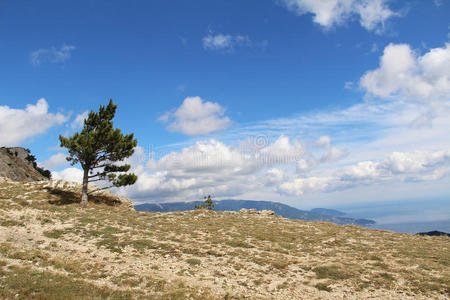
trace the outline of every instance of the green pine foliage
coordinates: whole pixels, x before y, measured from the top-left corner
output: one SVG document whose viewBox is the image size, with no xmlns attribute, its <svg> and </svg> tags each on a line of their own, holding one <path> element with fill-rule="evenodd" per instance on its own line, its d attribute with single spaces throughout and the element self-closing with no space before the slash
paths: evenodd
<svg viewBox="0 0 450 300">
<path fill-rule="evenodd" d="M 214 210 L 214 204 L 210 195 L 209 194 L 207 198 L 205 195 L 204 200 L 205 198 L 205 203 L 200 205 L 195 205 L 195 209 L 201 209 Z"/>
<path fill-rule="evenodd" d="M 115 115 L 117 107 L 111 99 L 107 106 L 100 106 L 99 112 L 91 111 L 84 122 L 84 126 L 81 132 L 77 132 L 72 136 L 68 138 L 60 135 L 59 139 L 62 147 L 67 148 L 69 153 L 67 160 L 73 165 L 79 163 L 84 171 L 81 204 L 87 204 L 87 192 L 88 182 L 92 182 L 105 180 L 110 182 L 112 185 L 108 187 L 120 187 L 134 184 L 138 177 L 132 173 L 127 173 L 130 169 L 130 165 L 126 164 L 116 165 L 115 162 L 120 162 L 134 153 L 134 149 L 137 145 L 137 141 L 132 134 L 123 135 L 120 129 L 114 128 L 112 120 Z"/>
</svg>

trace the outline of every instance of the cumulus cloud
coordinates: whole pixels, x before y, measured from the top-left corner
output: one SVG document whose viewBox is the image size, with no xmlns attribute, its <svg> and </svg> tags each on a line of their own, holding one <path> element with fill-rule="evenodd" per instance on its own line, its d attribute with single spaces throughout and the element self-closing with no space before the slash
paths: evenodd
<svg viewBox="0 0 450 300">
<path fill-rule="evenodd" d="M 54 167 L 63 165 L 68 164 L 68 160 L 67 162 L 66 158 L 68 156 L 62 153 L 57 153 L 49 158 L 48 160 L 40 164 L 44 167 L 48 169 L 54 168 Z"/>
<path fill-rule="evenodd" d="M 231 51 L 236 47 L 251 46 L 252 42 L 248 36 L 240 35 L 220 34 L 222 33 L 216 34 L 211 33 L 203 38 L 203 45 L 204 49 L 210 50 L 214 50 Z"/>
<path fill-rule="evenodd" d="M 354 1 L 358 3 L 355 5 L 356 9 L 356 13 L 360 15 L 360 24 L 366 29 L 371 31 L 376 30 L 380 31 L 384 30 L 384 24 L 386 20 L 396 15 L 386 4 L 387 1 L 383 0 L 371 0 L 369 1 Z"/>
<path fill-rule="evenodd" d="M 187 97 L 179 108 L 174 112 L 167 112 L 158 119 L 165 123 L 169 123 L 167 127 L 168 131 L 180 132 L 190 136 L 205 134 L 227 128 L 231 124 L 231 120 L 228 117 L 224 116 L 226 109 L 217 103 L 209 102 L 205 102 L 199 97 Z"/>
<path fill-rule="evenodd" d="M 77 115 L 73 121 L 72 120 L 71 127 L 74 130 L 81 128 L 84 124 L 84 120 L 88 117 L 89 112 L 88 111 L 84 111 L 83 113 Z"/>
<path fill-rule="evenodd" d="M 145 169 L 139 169 L 139 178 L 135 187 L 128 188 L 121 191 L 125 194 L 140 198 L 151 197 L 158 197 L 174 199 L 180 199 L 199 196 L 207 192 L 219 196 L 232 195 L 244 191 L 249 188 L 260 188 L 278 183 L 284 179 L 284 171 L 276 166 L 283 166 L 294 162 L 307 153 L 303 145 L 297 140 L 292 140 L 285 136 L 281 136 L 273 142 L 252 152 L 243 152 L 239 148 L 227 145 L 214 139 L 197 142 L 193 145 L 176 152 L 172 152 L 162 157 L 158 160 L 149 160 Z M 266 175 L 256 176 L 261 173 Z"/>
<path fill-rule="evenodd" d="M 31 62 L 34 66 L 38 66 L 44 63 L 61 63 L 71 58 L 71 54 L 74 49 L 75 51 L 75 46 L 71 45 L 64 45 L 59 48 L 54 47 L 43 49 L 39 49 L 34 51 L 30 53 L 30 58 Z"/>
<path fill-rule="evenodd" d="M 329 0 L 325 1 L 307 0 L 278 0 L 283 4 L 291 11 L 299 15 L 312 14 L 314 22 L 328 29 L 337 25 L 341 25 L 347 21 L 355 17 L 359 18 L 361 26 L 370 31 L 380 32 L 384 30 L 385 23 L 389 18 L 399 15 L 391 10 L 387 4 L 388 0 Z"/>
<path fill-rule="evenodd" d="M 331 146 L 331 137 L 327 135 L 323 135 L 325 136 L 321 136 L 313 142 L 312 141 L 311 145 L 323 150 L 321 154 L 321 157 L 315 160 L 311 157 L 307 160 L 301 160 L 297 165 L 297 169 L 301 171 L 305 171 L 309 169 L 314 166 L 318 165 L 320 163 L 334 162 L 339 160 L 344 157 L 348 154 L 347 150 Z"/>
<path fill-rule="evenodd" d="M 408 44 L 390 44 L 384 49 L 384 53 L 380 60 L 380 64 L 379 68 L 369 71 L 361 78 L 360 83 L 369 93 L 381 97 L 386 97 L 394 95 L 398 95 L 408 98 L 425 101 L 438 101 L 443 99 L 448 100 L 450 91 L 450 43 L 446 43 L 445 47 L 431 49 L 430 51 L 421 56 L 414 52 Z"/>
<path fill-rule="evenodd" d="M 292 140 L 287 136 L 281 135 L 274 143 L 262 149 L 257 154 L 257 158 L 259 158 L 266 162 L 269 165 L 277 164 L 294 163 L 298 161 L 306 155 L 307 151 L 300 141 L 296 139 Z"/>
<path fill-rule="evenodd" d="M 296 171 L 299 173 L 304 173 L 310 170 L 316 166 L 318 162 L 316 160 L 312 159 L 300 159 L 296 164 Z"/>
<path fill-rule="evenodd" d="M 331 144 L 331 137 L 327 135 L 323 136 L 320 136 L 314 143 L 314 145 L 321 147 L 329 147 Z"/>
<path fill-rule="evenodd" d="M 220 176 L 227 174 L 248 174 L 256 172 L 263 168 L 278 165 L 295 162 L 305 155 L 306 151 L 300 141 L 296 140 L 292 140 L 286 136 L 281 136 L 271 144 L 265 147 L 252 152 L 246 153 L 235 147 L 226 145 L 222 142 L 213 139 L 206 141 L 200 141 L 189 147 L 184 148 L 179 152 L 173 152 L 166 155 L 157 161 L 149 161 L 148 167 L 159 170 L 168 170 L 184 176 L 197 174 L 200 172 L 210 175 L 218 174 Z"/>
<path fill-rule="evenodd" d="M 348 151 L 347 150 L 335 147 L 329 147 L 328 151 L 324 153 L 320 159 L 320 160 L 322 163 L 329 162 L 334 162 L 339 160 L 343 158 L 348 155 Z"/>
<path fill-rule="evenodd" d="M 280 191 L 291 195 L 302 196 L 305 192 L 314 191 L 325 191 L 329 186 L 333 179 L 330 177 L 310 177 L 306 178 L 299 178 L 292 181 L 286 182 L 280 185 Z"/>
<path fill-rule="evenodd" d="M 36 105 L 28 104 L 25 109 L 14 109 L 7 106 L 0 106 L 0 140 L 4 146 L 14 146 L 31 137 L 44 132 L 52 126 L 59 125 L 67 121 L 68 117 L 60 113 L 53 114 L 48 112 L 48 104 L 44 98 L 38 100 Z"/>
<path fill-rule="evenodd" d="M 272 141 L 261 142 L 261 138 L 248 139 L 238 148 L 213 139 L 201 141 L 177 151 L 170 152 L 158 159 L 150 159 L 144 168 L 142 165 L 133 168 L 139 178 L 135 185 L 121 189 L 119 193 L 136 199 L 181 200 L 201 198 L 205 194 L 211 194 L 217 197 L 232 197 L 250 191 L 263 191 L 276 193 L 278 186 L 289 179 L 292 174 L 290 170 L 303 161 L 313 162 L 314 167 L 326 161 L 320 157 L 314 157 L 307 148 L 307 143 L 303 143 L 297 139 L 293 139 L 285 135 L 282 135 Z M 333 148 L 327 139 L 325 153 L 329 152 Z M 327 138 L 322 137 L 318 139 L 323 141 Z M 250 146 L 253 142 L 255 147 Z"/>
<path fill-rule="evenodd" d="M 285 171 L 281 170 L 283 169 L 276 168 L 272 168 L 267 171 L 265 175 L 266 175 L 267 182 L 270 184 L 278 184 L 284 181 L 286 176 Z"/>
<path fill-rule="evenodd" d="M 52 179 L 57 180 L 63 180 L 68 181 L 81 183 L 83 178 L 83 171 L 77 168 L 67 168 L 59 172 L 53 171 L 52 174 Z"/>
<path fill-rule="evenodd" d="M 382 182 L 395 180 L 404 181 L 427 181 L 440 179 L 450 174 L 450 150 L 442 151 L 425 151 L 403 152 L 395 152 L 382 161 L 364 161 L 348 166 L 336 169 L 326 175 L 320 176 L 311 176 L 299 178 L 283 183 L 279 187 L 282 192 L 293 195 L 300 196 L 307 192 L 331 192 L 337 190 L 347 189 L 359 185 L 368 185 Z"/>
<path fill-rule="evenodd" d="M 219 170 L 223 173 L 226 169 L 233 171 L 243 170 L 248 166 L 245 166 L 245 153 L 244 155 L 236 148 L 228 146 L 221 142 L 212 139 L 207 141 L 200 141 L 189 147 L 184 148 L 179 152 L 172 152 L 164 156 L 156 162 L 152 161 L 147 165 L 153 169 L 162 170 L 169 170 L 185 175 L 189 173 L 194 174 L 201 171 L 215 173 Z"/>
<path fill-rule="evenodd" d="M 426 180 L 435 179 L 443 176 L 448 173 L 449 169 L 447 168 L 450 162 L 450 150 L 446 150 L 444 151 L 437 151 L 433 152 L 429 151 L 418 151 L 407 153 L 395 152 L 382 164 L 382 168 L 388 169 L 391 174 L 406 174 L 408 179 L 417 180 Z"/>
</svg>

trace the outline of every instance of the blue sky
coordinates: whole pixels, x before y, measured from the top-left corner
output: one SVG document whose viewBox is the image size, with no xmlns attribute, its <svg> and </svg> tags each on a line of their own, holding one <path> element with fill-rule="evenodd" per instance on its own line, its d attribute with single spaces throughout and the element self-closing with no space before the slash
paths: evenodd
<svg viewBox="0 0 450 300">
<path fill-rule="evenodd" d="M 31 149 L 43 166 L 50 168 L 56 178 L 79 180 L 80 172 L 64 163 L 65 150 L 59 149 L 58 134 L 69 135 L 80 129 L 85 111 L 95 110 L 111 98 L 119 105 L 114 124 L 125 132 L 135 132 L 140 147 L 130 161 L 140 178 L 135 186 L 117 192 L 139 201 L 197 200 L 209 192 L 217 198 L 237 198 L 280 201 L 299 207 L 334 206 L 352 203 L 419 199 L 427 200 L 449 198 L 450 148 L 449 136 L 450 69 L 450 1 L 339 0 L 319 1 L 306 0 L 178 1 L 0 1 L 0 143 L 6 146 L 21 145 Z"/>
</svg>

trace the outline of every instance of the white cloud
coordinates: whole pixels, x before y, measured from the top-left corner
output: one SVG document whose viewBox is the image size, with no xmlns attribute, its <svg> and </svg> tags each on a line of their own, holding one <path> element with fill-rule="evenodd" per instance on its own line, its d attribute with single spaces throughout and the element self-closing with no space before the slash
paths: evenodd
<svg viewBox="0 0 450 300">
<path fill-rule="evenodd" d="M 211 33 L 203 38 L 203 48 L 210 50 L 218 50 L 231 51 L 237 46 L 251 46 L 252 42 L 248 36 L 240 35 L 220 34 L 222 33 L 216 34 Z"/>
<path fill-rule="evenodd" d="M 358 17 L 361 25 L 367 30 L 379 32 L 383 31 L 385 22 L 390 18 L 398 15 L 389 8 L 387 4 L 388 0 L 326 0 L 322 1 L 312 0 L 278 0 L 282 3 L 291 11 L 292 11 L 299 15 L 309 14 L 307 13 L 313 14 L 313 21 L 328 29 L 337 25 L 341 25 L 354 17 Z"/>
<path fill-rule="evenodd" d="M 138 146 L 137 145 L 134 149 L 134 152 L 132 156 L 123 160 L 124 165 L 125 164 L 129 164 L 132 168 L 136 168 L 144 164 L 147 160 L 147 155 L 142 147 Z"/>
<path fill-rule="evenodd" d="M 230 147 L 221 142 L 214 140 L 207 141 L 200 141 L 189 147 L 183 149 L 179 152 L 171 152 L 160 159 L 156 162 L 150 160 L 149 165 L 152 169 L 173 171 L 184 175 L 198 173 L 199 171 L 215 173 L 220 169 L 222 173 L 226 170 L 233 172 L 242 170 L 246 168 L 244 155 L 237 149 L 233 147 Z"/>
<path fill-rule="evenodd" d="M 387 7 L 385 0 L 368 0 L 364 1 L 356 1 L 356 11 L 360 18 L 360 24 L 365 28 L 370 31 L 377 30 L 381 31 L 384 30 L 384 24 L 386 20 L 396 15 L 396 14 Z"/>
<path fill-rule="evenodd" d="M 71 51 L 75 50 L 75 46 L 69 45 L 64 45 L 59 48 L 53 47 L 46 49 L 39 49 L 31 52 L 30 57 L 31 63 L 37 67 L 43 63 L 61 63 L 71 58 Z"/>
<path fill-rule="evenodd" d="M 156 162 L 152 161 L 149 162 L 149 167 L 159 170 L 166 170 L 173 171 L 184 176 L 197 174 L 200 171 L 210 175 L 217 174 L 221 176 L 225 174 L 248 174 L 256 172 L 266 167 L 290 163 L 294 163 L 307 154 L 306 150 L 298 140 L 292 140 L 286 136 L 281 136 L 272 143 L 253 152 L 246 152 L 232 146 L 228 146 L 223 143 L 213 139 L 206 141 L 200 141 L 189 147 L 183 149 L 179 152 L 173 152 L 166 155 Z"/>
<path fill-rule="evenodd" d="M 429 178 L 427 177 L 423 177 L 424 173 L 430 172 L 434 174 L 441 173 L 444 166 L 450 162 L 450 150 L 445 151 L 437 151 L 433 152 L 427 151 L 417 151 L 408 153 L 398 152 L 394 152 L 384 163 L 383 167 L 388 169 L 395 174 L 410 174 L 414 176 L 418 174 L 419 178 Z"/>
<path fill-rule="evenodd" d="M 228 49 L 232 48 L 233 44 L 233 39 L 231 35 L 228 35 L 218 34 L 216 35 L 209 35 L 203 38 L 203 45 L 205 49 Z"/>
<path fill-rule="evenodd" d="M 52 179 L 57 180 L 63 180 L 68 181 L 81 183 L 83 178 L 83 171 L 77 168 L 67 168 L 59 172 L 52 171 Z"/>
<path fill-rule="evenodd" d="M 71 128 L 74 130 L 76 130 L 84 126 L 84 121 L 88 116 L 89 112 L 88 111 L 84 111 L 83 113 L 77 115 L 71 124 Z"/>
<path fill-rule="evenodd" d="M 217 103 L 209 102 L 205 102 L 199 97 L 187 97 L 179 108 L 174 113 L 168 112 L 161 116 L 159 120 L 165 123 L 169 122 L 167 129 L 170 131 L 180 132 L 189 135 L 198 135 L 205 134 L 227 128 L 231 124 L 231 120 L 225 116 L 224 117 L 225 109 Z"/>
<path fill-rule="evenodd" d="M 284 192 L 288 194 L 298 196 L 302 196 L 305 192 L 314 191 L 314 192 L 321 191 L 325 191 L 329 186 L 332 181 L 331 177 L 310 177 L 306 178 L 299 178 L 289 182 L 286 182 L 280 185 L 280 191 Z"/>
<path fill-rule="evenodd" d="M 304 171 L 309 169 L 314 166 L 318 165 L 318 163 L 323 163 L 334 162 L 339 160 L 347 155 L 348 153 L 346 150 L 331 146 L 331 137 L 327 135 L 324 135 L 315 140 L 311 145 L 325 150 L 321 155 L 320 159 L 314 159 L 310 157 L 307 161 L 305 160 L 300 161 L 297 165 L 297 169 L 303 172 Z"/>
<path fill-rule="evenodd" d="M 422 56 L 417 55 L 407 44 L 390 44 L 384 49 L 384 53 L 380 60 L 380 65 L 378 69 L 369 71 L 361 78 L 360 85 L 372 94 L 381 97 L 386 97 L 394 95 L 399 95 L 407 98 L 431 102 L 432 101 L 448 100 L 450 91 L 450 43 L 446 43 L 445 47 L 432 49 Z"/>
<path fill-rule="evenodd" d="M 284 181 L 286 176 L 284 171 L 281 169 L 275 168 L 271 168 L 273 169 L 269 169 L 266 173 L 267 182 L 273 184 L 278 184 Z"/>
<path fill-rule="evenodd" d="M 302 143 L 296 139 L 292 139 L 285 135 L 281 135 L 271 143 L 260 143 L 258 139 L 245 141 L 245 146 L 240 148 L 230 146 L 216 140 L 198 141 L 194 145 L 186 147 L 178 151 L 171 152 L 156 160 L 150 159 L 145 167 L 135 167 L 134 170 L 139 178 L 135 186 L 125 188 L 120 190 L 121 194 L 137 199 L 146 199 L 157 197 L 161 200 L 192 200 L 199 199 L 205 194 L 211 194 L 217 197 L 232 197 L 251 191 L 259 191 L 266 194 L 276 193 L 279 185 L 286 181 L 292 176 L 291 167 L 304 160 L 313 164 L 311 168 L 319 165 L 326 160 L 313 156 L 306 147 L 306 143 Z M 254 143 L 258 146 L 250 149 L 247 143 Z M 327 141 L 328 150 L 335 151 Z"/>
<path fill-rule="evenodd" d="M 62 153 L 57 153 L 49 158 L 49 159 L 41 164 L 43 166 L 48 169 L 54 168 L 54 167 L 63 165 L 68 164 L 68 160 L 67 162 L 66 158 L 68 156 Z"/>
<path fill-rule="evenodd" d="M 48 112 L 48 105 L 45 99 L 42 98 L 37 101 L 36 105 L 28 104 L 25 109 L 14 109 L 7 106 L 0 106 L 0 141 L 5 146 L 14 146 L 31 137 L 44 132 L 51 127 L 55 125 L 59 125 L 67 121 L 68 117 L 60 113 L 53 114 Z"/>
<path fill-rule="evenodd" d="M 379 168 L 381 163 L 369 161 L 363 161 L 351 166 L 344 167 L 339 172 L 339 176 L 341 180 L 354 182 L 356 180 L 367 180 L 374 179 L 380 177 L 382 173 Z"/>
<path fill-rule="evenodd" d="M 299 173 L 304 173 L 310 170 L 317 165 L 317 161 L 312 159 L 299 159 L 296 165 L 296 171 Z"/>
<path fill-rule="evenodd" d="M 299 157 L 303 156 L 306 150 L 298 140 L 291 140 L 285 136 L 281 136 L 272 143 L 261 148 L 257 148 L 254 152 L 245 152 L 235 147 L 226 145 L 216 140 L 200 141 L 191 146 L 184 148 L 178 152 L 172 152 L 157 160 L 150 160 L 147 164 L 147 168 L 136 168 L 139 179 L 135 186 L 124 189 L 120 193 L 138 198 L 159 197 L 166 199 L 195 199 L 209 193 L 219 196 L 233 196 L 250 188 L 260 189 L 266 185 L 271 186 L 278 183 L 284 179 L 284 171 L 274 166 L 284 166 L 290 163 L 294 163 Z M 257 176 L 261 172 L 266 175 Z"/>
<path fill-rule="evenodd" d="M 323 136 L 321 136 L 314 142 L 314 146 L 315 145 L 319 147 L 329 147 L 331 144 L 331 137 L 327 135 Z"/>
<path fill-rule="evenodd" d="M 328 162 L 334 162 L 339 160 L 343 158 L 348 155 L 348 151 L 344 149 L 342 149 L 335 147 L 330 147 L 328 151 L 322 155 L 321 159 L 319 160 L 323 163 Z"/>
<path fill-rule="evenodd" d="M 369 185 L 387 181 L 399 180 L 400 181 L 428 181 L 437 180 L 450 175 L 450 150 L 442 151 L 425 151 L 403 152 L 395 152 L 381 162 L 373 161 L 365 161 L 359 162 L 353 165 L 343 167 L 327 172 L 321 176 L 309 176 L 292 180 L 281 184 L 280 191 L 293 195 L 300 196 L 307 192 L 330 192 L 338 190 L 347 189 L 360 185 Z"/>
</svg>

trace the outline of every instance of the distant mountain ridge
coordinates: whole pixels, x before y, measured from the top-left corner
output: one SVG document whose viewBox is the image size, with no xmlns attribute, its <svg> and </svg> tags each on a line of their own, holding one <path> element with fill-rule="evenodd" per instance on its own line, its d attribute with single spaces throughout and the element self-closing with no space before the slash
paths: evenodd
<svg viewBox="0 0 450 300">
<path fill-rule="evenodd" d="M 282 203 L 269 201 L 235 200 L 221 200 L 219 201 L 214 201 L 214 209 L 218 211 L 238 211 L 243 208 L 261 210 L 271 210 L 275 212 L 275 214 L 286 218 L 302 220 L 331 222 L 340 225 L 351 224 L 365 226 L 375 224 L 375 221 L 366 219 L 359 219 L 347 217 L 342 217 L 346 214 L 337 210 L 319 209 L 314 209 L 310 211 L 301 210 Z M 148 203 L 135 205 L 135 210 L 138 211 L 163 212 L 170 212 L 194 210 L 196 205 L 203 204 L 203 201 L 196 201 L 192 202 L 155 203 Z"/>
<path fill-rule="evenodd" d="M 313 208 L 315 209 L 311 209 L 310 212 L 316 213 L 324 215 L 332 216 L 337 217 L 342 217 L 346 215 L 346 213 L 344 212 L 332 209 L 322 208 Z"/>
</svg>

